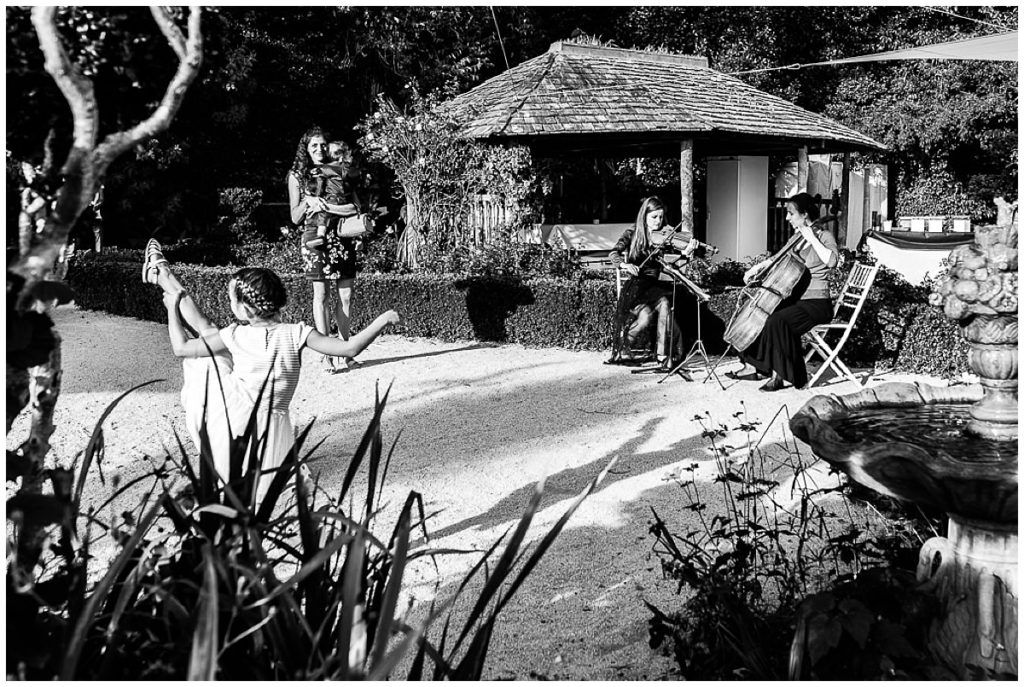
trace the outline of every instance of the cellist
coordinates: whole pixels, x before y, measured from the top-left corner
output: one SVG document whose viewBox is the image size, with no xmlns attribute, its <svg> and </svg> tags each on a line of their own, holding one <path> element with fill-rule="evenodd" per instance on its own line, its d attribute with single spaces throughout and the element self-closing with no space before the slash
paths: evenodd
<svg viewBox="0 0 1024 687">
<path fill-rule="evenodd" d="M 673 282 L 658 279 L 662 269 L 661 256 L 666 252 L 678 253 L 688 258 L 698 245 L 690 233 L 681 231 L 675 234 L 670 248 L 660 244 L 668 237 L 665 228 L 665 205 L 656 195 L 642 201 L 634 226 L 624 232 L 609 255 L 610 262 L 631 277 L 623 287 L 618 301 L 612 354 L 607 363 L 612 364 L 632 358 L 631 348 L 640 333 L 650 325 L 652 318 L 657 317 L 657 360 L 664 370 L 671 370 L 672 364 L 669 347 L 670 335 L 671 303 Z"/>
<path fill-rule="evenodd" d="M 832 320 L 833 310 L 828 281 L 830 270 L 837 264 L 839 255 L 836 239 L 832 232 L 815 222 L 818 217 L 818 210 L 813 197 L 806 193 L 798 193 L 787 201 L 787 220 L 794 229 L 793 235 L 780 251 L 795 250 L 804 262 L 806 269 L 789 297 L 782 301 L 767 319 L 761 332 L 747 348 L 738 354 L 745 366 L 740 371 L 725 373 L 733 379 L 750 380 L 769 379 L 759 389 L 765 392 L 779 391 L 788 383 L 797 388 L 801 388 L 808 382 L 800 337 L 815 326 Z M 744 275 L 744 282 L 748 284 L 757 281 L 762 272 L 772 263 L 773 256 L 749 269 Z"/>
</svg>

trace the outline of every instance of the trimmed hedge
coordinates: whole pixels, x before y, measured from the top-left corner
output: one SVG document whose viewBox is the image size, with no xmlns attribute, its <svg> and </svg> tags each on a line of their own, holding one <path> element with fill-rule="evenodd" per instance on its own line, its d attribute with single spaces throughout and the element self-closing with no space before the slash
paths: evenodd
<svg viewBox="0 0 1024 687">
<path fill-rule="evenodd" d="M 604 279 L 462 277 L 417 273 L 409 274 L 359 274 L 353 328 L 360 329 L 379 313 L 394 307 L 407 319 L 400 333 L 452 341 L 471 340 L 518 343 L 527 346 L 595 350 L 610 350 L 615 306 L 615 283 Z M 842 358 L 853 366 L 881 365 L 903 371 L 953 378 L 965 372 L 967 347 L 954 323 L 928 304 L 908 302 L 891 303 L 876 298 L 868 300 L 854 333 L 844 347 Z M 125 261 L 86 255 L 73 260 L 67 278 L 80 307 L 158 322 L 167 321 L 158 289 L 140 282 L 141 260 Z M 204 312 L 216 323 L 231 322 L 225 287 L 236 268 L 175 265 L 175 272 Z M 702 335 L 709 353 L 721 352 L 725 347 L 720 337 L 735 305 L 735 292 L 713 293 L 702 323 Z M 312 323 L 311 286 L 301 274 L 281 274 L 290 297 L 282 313 L 286 320 Z M 692 313 L 692 301 L 676 305 Z M 696 330 L 692 328 L 683 335 L 692 342 Z"/>
<path fill-rule="evenodd" d="M 353 327 L 358 330 L 383 311 L 393 307 L 401 312 L 407 323 L 396 331 L 413 336 L 435 337 L 444 340 L 475 340 L 518 343 L 528 346 L 599 350 L 611 347 L 611 321 L 614 304 L 614 287 L 609 281 L 538 278 L 525 280 L 476 277 L 459 279 L 429 274 L 361 274 L 358 280 Z M 133 262 L 85 257 L 74 260 L 67 277 L 79 307 L 159 322 L 167 322 L 158 288 L 141 283 L 141 261 Z M 226 292 L 227 284 L 236 268 L 175 265 L 175 273 L 202 310 L 216 323 L 232 322 Z M 311 284 L 301 274 L 281 274 L 290 299 L 281 313 L 286 320 L 312 323 Z"/>
</svg>

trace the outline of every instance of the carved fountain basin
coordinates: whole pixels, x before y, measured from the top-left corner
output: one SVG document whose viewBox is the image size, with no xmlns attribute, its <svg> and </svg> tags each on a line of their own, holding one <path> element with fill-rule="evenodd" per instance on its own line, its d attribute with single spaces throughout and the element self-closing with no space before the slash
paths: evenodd
<svg viewBox="0 0 1024 687">
<path fill-rule="evenodd" d="M 894 497 L 937 508 L 953 516 L 994 523 L 1017 524 L 1017 441 L 995 440 L 970 433 L 971 410 L 984 396 L 982 385 L 944 387 L 906 383 L 888 383 L 847 395 L 814 396 L 792 419 L 790 425 L 795 435 L 813 448 L 814 453 L 865 486 Z"/>
</svg>

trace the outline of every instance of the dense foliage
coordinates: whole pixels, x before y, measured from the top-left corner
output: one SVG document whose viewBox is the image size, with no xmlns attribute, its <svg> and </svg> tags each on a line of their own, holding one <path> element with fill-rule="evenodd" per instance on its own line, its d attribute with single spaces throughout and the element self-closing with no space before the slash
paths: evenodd
<svg viewBox="0 0 1024 687">
<path fill-rule="evenodd" d="M 865 490 L 847 482 L 822 483 L 821 463 L 786 434 L 779 443 L 765 444 L 763 423 L 740 410 L 726 423 L 707 414 L 694 416 L 713 460 L 713 486 L 706 486 L 705 463 L 692 462 L 672 476 L 682 491 L 681 506 L 699 525 L 674 533 L 673 515 L 654 512 L 650 530 L 665 578 L 687 595 L 676 608 L 658 608 L 648 602 L 650 643 L 675 657 L 683 678 L 692 680 L 877 679 L 950 677 L 927 652 L 926 629 L 939 610 L 934 596 L 915 590 L 916 545 L 939 525 L 935 517 L 910 517 L 894 502 L 874 496 L 865 507 Z M 781 409 L 769 425 L 785 417 Z"/>
<path fill-rule="evenodd" d="M 1018 20 L 1014 7 L 959 7 L 960 19 L 928 7 L 697 7 L 693 6 L 515 7 L 487 7 L 368 7 L 214 8 L 205 16 L 206 56 L 203 72 L 172 129 L 110 168 L 103 211 L 109 244 L 140 245 L 148 237 L 206 236 L 217 228 L 223 189 L 247 189 L 271 202 L 285 199 L 284 175 L 301 132 L 316 121 L 352 142 L 358 136 L 353 128 L 373 112 L 381 95 L 405 109 L 413 95 L 405 86 L 415 79 L 418 97 L 441 89 L 460 93 L 505 70 L 505 56 L 511 66 L 544 52 L 550 43 L 583 32 L 620 47 L 654 47 L 707 56 L 713 69 L 730 72 L 803 64 L 1014 29 Z M 891 148 L 884 161 L 899 165 L 898 212 L 967 212 L 984 221 L 996 192 L 1015 197 L 1017 158 L 1016 65 L 1001 63 L 916 61 L 873 63 L 740 74 L 745 81 L 870 134 Z M 105 131 L 132 120 L 159 98 L 159 85 L 166 82 L 166 46 L 142 8 L 74 8 L 60 10 L 73 28 L 66 36 L 97 84 Z M 7 148 L 18 158 L 39 161 L 49 127 L 58 131 L 58 146 L 67 147 L 70 118 L 57 90 L 42 70 L 39 50 L 25 8 L 9 7 L 7 11 Z M 605 176 L 610 186 L 641 183 L 640 194 L 658 187 L 657 163 L 600 165 L 582 159 L 562 180 L 587 186 Z"/>
</svg>

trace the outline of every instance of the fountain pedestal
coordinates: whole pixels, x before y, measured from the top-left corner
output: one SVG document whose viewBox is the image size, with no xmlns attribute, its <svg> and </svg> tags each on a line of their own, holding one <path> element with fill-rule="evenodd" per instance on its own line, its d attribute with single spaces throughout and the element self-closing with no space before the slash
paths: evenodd
<svg viewBox="0 0 1024 687">
<path fill-rule="evenodd" d="M 1018 407 L 1018 319 L 1016 315 L 976 315 L 962 326 L 963 335 L 969 343 L 968 365 L 973 372 L 978 375 L 985 392 L 984 398 L 971 408 L 972 419 L 968 426 L 968 430 L 980 436 L 1001 440 L 1013 440 L 1017 439 Z"/>
<path fill-rule="evenodd" d="M 935 591 L 945 611 L 929 632 L 931 653 L 960 678 L 999 678 L 1017 674 L 1018 472 L 1018 273 L 1017 226 L 976 227 L 974 245 L 958 247 L 951 253 L 949 271 L 929 300 L 958 322 L 969 345 L 968 365 L 980 379 L 980 386 L 945 388 L 925 385 L 885 384 L 845 396 L 815 396 L 791 418 L 792 433 L 812 447 L 814 453 L 858 482 L 887 495 L 943 510 L 949 517 L 948 535 L 925 542 L 916 575 L 924 588 Z M 872 425 L 863 417 L 875 417 L 885 413 L 885 421 Z M 864 424 L 874 432 L 872 438 L 865 437 Z"/>
<path fill-rule="evenodd" d="M 1018 535 L 1016 526 L 1001 527 L 951 516 L 948 537 L 935 537 L 927 541 L 921 550 L 917 573 L 922 590 L 935 592 L 943 602 L 941 620 L 930 630 L 930 643 L 933 653 L 961 678 L 1017 675 L 1017 597 Z"/>
</svg>

